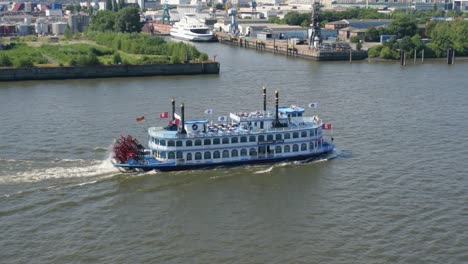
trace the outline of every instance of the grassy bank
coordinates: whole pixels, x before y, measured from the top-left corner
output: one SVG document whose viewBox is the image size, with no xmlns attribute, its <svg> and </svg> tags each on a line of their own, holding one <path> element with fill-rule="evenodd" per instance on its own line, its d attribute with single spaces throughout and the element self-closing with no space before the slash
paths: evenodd
<svg viewBox="0 0 468 264">
<path fill-rule="evenodd" d="M 127 64 L 131 65 L 194 62 L 206 61 L 208 58 L 207 54 L 201 53 L 192 46 L 184 43 L 176 43 L 168 42 L 161 38 L 140 34 L 116 33 L 107 32 L 103 33 L 89 32 L 85 35 L 83 35 L 78 39 L 60 40 L 60 43 L 47 43 L 51 39 L 46 38 L 28 37 L 16 39 L 7 43 L 3 43 L 3 48 L 0 52 L 0 67 L 36 67 L 59 66 L 85 66 L 108 65 L 116 65 Z"/>
</svg>

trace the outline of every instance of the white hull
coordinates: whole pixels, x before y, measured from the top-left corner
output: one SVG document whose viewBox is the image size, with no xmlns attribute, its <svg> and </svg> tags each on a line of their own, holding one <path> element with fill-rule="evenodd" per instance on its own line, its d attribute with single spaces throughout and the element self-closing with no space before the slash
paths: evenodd
<svg viewBox="0 0 468 264">
<path fill-rule="evenodd" d="M 185 30 L 180 30 L 172 28 L 170 32 L 170 35 L 175 38 L 191 41 L 207 42 L 212 41 L 214 40 L 214 36 L 212 33 L 206 34 L 199 34 L 195 33 Z"/>
</svg>

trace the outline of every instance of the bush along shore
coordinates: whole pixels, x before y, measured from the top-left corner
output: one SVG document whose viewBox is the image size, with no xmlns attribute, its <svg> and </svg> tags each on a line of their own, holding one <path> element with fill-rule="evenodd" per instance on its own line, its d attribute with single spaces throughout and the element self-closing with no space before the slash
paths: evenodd
<svg viewBox="0 0 468 264">
<path fill-rule="evenodd" d="M 53 72 L 60 72 L 51 68 L 89 67 L 120 66 L 113 69 L 124 67 L 129 70 L 132 66 L 153 65 L 165 65 L 171 70 L 155 71 L 153 75 L 170 74 L 190 74 L 219 73 L 219 64 L 209 61 L 207 54 L 199 52 L 195 47 L 181 42 L 167 42 L 163 38 L 134 33 L 93 32 L 89 31 L 78 39 L 73 39 L 65 44 L 46 43 L 35 37 L 30 37 L 7 43 L 3 43 L 0 53 L 0 71 L 8 70 L 12 74 L 12 70 L 19 69 L 23 73 L 36 68 L 46 72 L 48 67 Z M 205 64 L 216 64 L 217 72 L 213 72 L 211 67 L 199 71 L 195 70 L 186 70 L 191 67 L 198 69 Z M 186 65 L 183 67 L 174 67 L 177 65 Z M 80 74 L 75 74 L 75 78 L 79 78 Z M 123 71 L 118 76 L 125 76 Z M 150 74 L 152 72 L 146 72 L 145 76 Z M 178 73 L 177 68 L 183 69 Z M 133 72 L 128 76 L 134 76 Z M 53 79 L 60 77 L 56 75 Z"/>
</svg>

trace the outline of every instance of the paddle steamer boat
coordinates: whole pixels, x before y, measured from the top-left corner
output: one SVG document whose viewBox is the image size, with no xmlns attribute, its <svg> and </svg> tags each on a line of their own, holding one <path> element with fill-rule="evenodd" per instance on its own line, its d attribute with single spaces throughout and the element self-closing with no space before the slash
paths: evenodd
<svg viewBox="0 0 468 264">
<path fill-rule="evenodd" d="M 126 171 L 147 171 L 151 170 L 166 171 L 206 168 L 217 166 L 229 166 L 251 164 L 274 163 L 273 162 L 315 159 L 328 154 L 334 150 L 333 136 L 329 141 L 324 139 L 323 130 L 331 130 L 331 124 L 324 123 L 317 115 L 311 116 L 304 116 L 305 109 L 297 106 L 279 107 L 278 102 L 279 92 L 275 92 L 276 105 L 273 111 L 266 111 L 266 89 L 263 87 L 263 111 L 231 113 L 229 117 L 223 116 L 218 119 L 219 123 L 216 124 L 209 120 L 185 120 L 184 113 L 184 104 L 181 105 L 181 115 L 175 114 L 175 100 L 172 98 L 172 118 L 167 127 L 152 127 L 148 128 L 149 141 L 146 149 L 130 136 L 122 136 L 114 141 L 114 166 Z"/>
</svg>

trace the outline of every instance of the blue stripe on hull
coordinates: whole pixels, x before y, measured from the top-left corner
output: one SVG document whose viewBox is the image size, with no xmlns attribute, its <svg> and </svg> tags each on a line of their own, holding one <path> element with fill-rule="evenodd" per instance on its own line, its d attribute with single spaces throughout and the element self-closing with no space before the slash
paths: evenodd
<svg viewBox="0 0 468 264">
<path fill-rule="evenodd" d="M 263 159 L 238 161 L 232 162 L 228 162 L 204 164 L 175 165 L 173 166 L 140 166 L 136 165 L 124 166 L 119 166 L 117 167 L 132 169 L 137 169 L 145 171 L 157 170 L 158 171 L 178 171 L 185 170 L 202 169 L 206 169 L 218 167 L 229 167 L 246 165 L 267 164 L 275 163 L 283 161 L 297 161 L 306 160 L 314 158 L 317 159 L 326 155 L 333 151 L 333 148 L 332 148 L 320 153 L 314 153 L 309 155 L 305 155 L 289 157 L 272 158 L 268 159 L 268 158 Z"/>
</svg>

